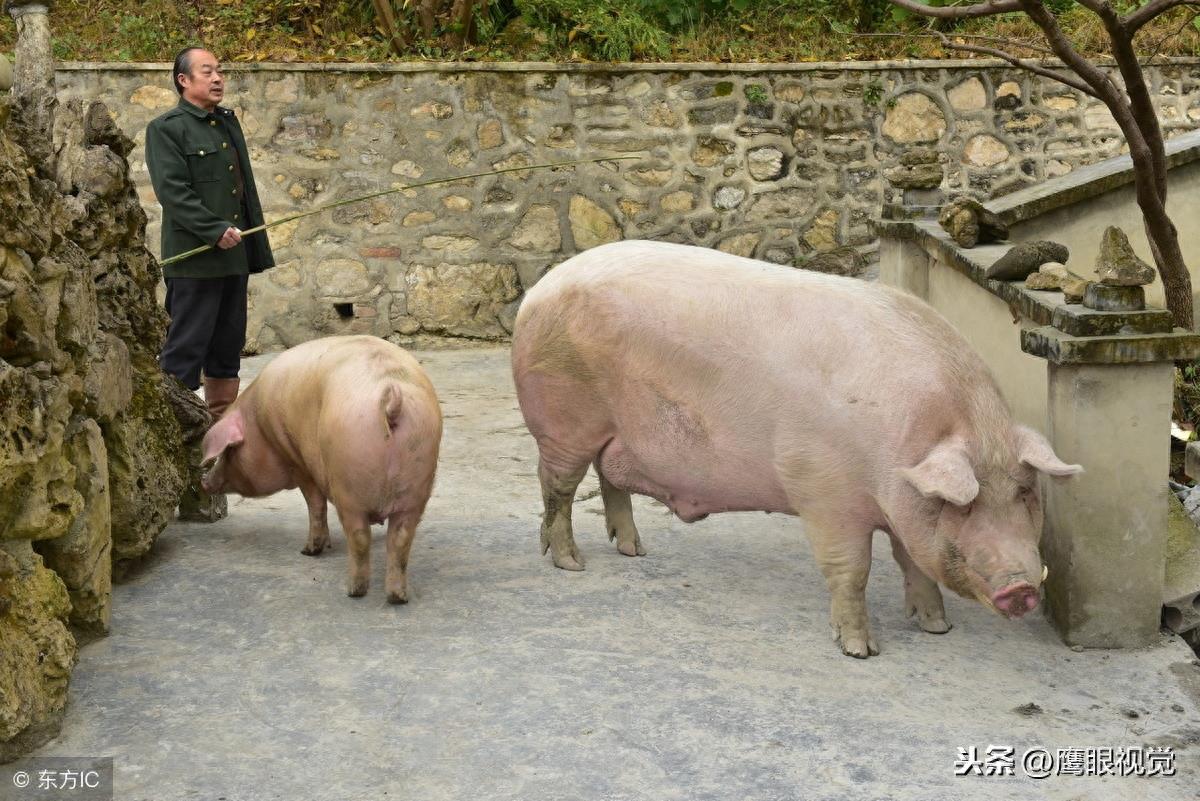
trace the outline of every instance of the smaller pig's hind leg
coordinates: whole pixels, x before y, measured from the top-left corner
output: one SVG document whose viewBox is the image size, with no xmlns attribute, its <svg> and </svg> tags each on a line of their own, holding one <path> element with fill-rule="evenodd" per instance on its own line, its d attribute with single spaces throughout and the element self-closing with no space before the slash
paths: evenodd
<svg viewBox="0 0 1200 801">
<path fill-rule="evenodd" d="M 559 471 L 549 467 L 544 454 L 539 461 L 538 475 L 541 485 L 545 510 L 541 528 L 541 546 L 543 555 L 549 550 L 555 565 L 560 568 L 573 571 L 584 570 L 583 559 L 574 540 L 571 516 L 575 492 L 587 471 L 588 461 L 584 461 L 581 465 L 566 471 Z"/>
<path fill-rule="evenodd" d="M 327 500 L 325 496 L 316 485 L 310 482 L 305 481 L 298 484 L 306 502 L 309 516 L 309 528 L 307 541 L 301 553 L 306 555 L 315 556 L 323 552 L 329 545 L 330 541 L 327 517 Z"/>
<path fill-rule="evenodd" d="M 927 633 L 941 634 L 947 632 L 953 627 L 946 621 L 943 600 L 937 583 L 926 575 L 914 562 L 904 546 L 895 535 L 889 534 L 891 541 L 894 558 L 903 570 L 904 578 L 906 614 L 910 617 L 915 617 L 921 629 Z"/>
<path fill-rule="evenodd" d="M 839 643 L 844 654 L 858 658 L 867 658 L 880 652 L 869 628 L 865 591 L 870 569 L 872 531 L 835 524 L 826 526 L 810 521 L 809 536 L 815 556 L 827 582 L 831 596 L 830 607 L 830 623 L 834 640 Z"/>
<path fill-rule="evenodd" d="M 351 597 L 361 597 L 367 594 L 370 580 L 370 555 L 371 533 L 370 521 L 364 513 L 347 513 L 338 508 L 338 514 L 348 546 L 348 577 L 347 594 Z"/>
<path fill-rule="evenodd" d="M 599 459 L 594 465 L 599 480 L 604 508 L 606 527 L 610 541 L 616 540 L 619 552 L 628 556 L 641 556 L 647 554 L 641 542 L 639 533 L 634 522 L 630 493 L 615 486 L 608 481 L 601 470 Z"/>
<path fill-rule="evenodd" d="M 408 602 L 407 587 L 407 569 L 411 547 L 413 542 L 418 521 L 418 516 L 404 513 L 400 513 L 389 516 L 386 543 L 387 561 L 386 586 L 388 603 L 403 604 Z"/>
</svg>

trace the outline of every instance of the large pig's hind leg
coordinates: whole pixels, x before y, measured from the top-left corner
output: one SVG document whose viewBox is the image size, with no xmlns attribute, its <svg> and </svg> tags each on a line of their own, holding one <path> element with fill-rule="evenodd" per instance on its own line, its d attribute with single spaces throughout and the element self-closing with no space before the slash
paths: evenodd
<svg viewBox="0 0 1200 801">
<path fill-rule="evenodd" d="M 565 469 L 552 466 L 544 452 L 540 454 L 538 474 L 541 485 L 545 511 L 541 528 L 541 539 L 542 555 L 550 550 L 555 566 L 566 570 L 579 571 L 584 569 L 583 559 L 574 540 L 571 515 L 575 491 L 586 473 L 590 459 L 584 459 L 581 465 Z"/>
<path fill-rule="evenodd" d="M 403 513 L 399 513 L 389 516 L 386 542 L 387 558 L 386 588 L 388 602 L 394 604 L 407 604 L 407 566 L 419 516 Z"/>
<path fill-rule="evenodd" d="M 366 595 L 369 587 L 370 571 L 370 554 L 371 532 L 370 523 L 365 513 L 359 512 L 346 512 L 339 508 L 338 514 L 348 546 L 348 567 L 349 571 L 347 594 L 351 597 L 360 597 Z"/>
<path fill-rule="evenodd" d="M 844 654 L 858 658 L 865 658 L 879 653 L 878 647 L 869 630 L 865 591 L 870 568 L 872 529 L 833 521 L 809 519 L 808 531 L 814 554 L 827 581 L 831 597 L 830 623 L 834 640 L 839 642 Z"/>
<path fill-rule="evenodd" d="M 641 556 L 646 554 L 634 521 L 630 493 L 616 487 L 607 480 L 601 471 L 600 460 L 596 460 L 595 467 L 599 479 L 605 515 L 606 527 L 610 541 L 616 540 L 619 552 L 628 556 Z"/>
<path fill-rule="evenodd" d="M 945 619 L 945 614 L 943 601 L 937 582 L 925 575 L 914 562 L 902 543 L 894 535 L 890 535 L 894 557 L 903 570 L 905 591 L 905 606 L 908 617 L 915 617 L 921 629 L 929 633 L 939 634 L 948 632 L 952 627 Z"/>
<path fill-rule="evenodd" d="M 328 547 L 330 542 L 327 518 L 327 500 L 325 496 L 316 485 L 308 481 L 300 481 L 299 487 L 305 499 L 309 515 L 309 529 L 307 541 L 301 552 L 306 555 L 314 556 L 318 555 Z"/>
</svg>

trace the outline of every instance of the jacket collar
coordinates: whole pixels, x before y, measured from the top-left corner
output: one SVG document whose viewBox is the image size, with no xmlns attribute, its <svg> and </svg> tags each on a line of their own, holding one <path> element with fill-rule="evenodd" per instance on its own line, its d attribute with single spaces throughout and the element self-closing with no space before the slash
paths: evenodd
<svg viewBox="0 0 1200 801">
<path fill-rule="evenodd" d="M 222 106 L 216 106 L 213 112 L 209 112 L 204 109 L 199 107 L 180 97 L 178 103 L 178 108 L 187 112 L 200 119 L 207 119 L 211 116 L 225 117 L 229 117 L 233 116 L 233 110 Z"/>
</svg>

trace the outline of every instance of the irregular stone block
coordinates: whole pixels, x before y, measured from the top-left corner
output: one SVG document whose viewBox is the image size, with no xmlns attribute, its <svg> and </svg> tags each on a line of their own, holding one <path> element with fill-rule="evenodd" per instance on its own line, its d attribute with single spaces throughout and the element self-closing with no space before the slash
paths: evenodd
<svg viewBox="0 0 1200 801">
<path fill-rule="evenodd" d="M 1011 155 L 1007 146 L 995 137 L 988 134 L 979 134 L 968 140 L 963 152 L 963 161 L 971 166 L 980 167 L 992 167 L 1007 161 Z"/>
<path fill-rule="evenodd" d="M 590 199 L 581 195 L 574 195 L 569 204 L 569 220 L 575 245 L 578 249 L 583 250 L 620 239 L 621 233 L 619 226 L 610 214 Z"/>
<path fill-rule="evenodd" d="M 1046 240 L 1040 240 L 1016 244 L 1006 253 L 985 270 L 985 276 L 998 280 L 1020 280 L 1036 271 L 1043 265 L 1049 263 L 1065 264 L 1069 258 L 1069 251 L 1064 245 Z"/>
<path fill-rule="evenodd" d="M 54 572 L 45 568 L 29 541 L 0 541 L 0 641 L 4 647 L 0 648 L 0 763 L 9 762 L 58 735 L 67 699 L 69 678 L 76 659 L 76 641 L 66 626 L 71 603 L 66 588 Z"/>
<path fill-rule="evenodd" d="M 558 215 L 552 206 L 538 204 L 531 206 L 522 218 L 507 243 L 518 250 L 541 252 L 556 252 L 561 246 L 561 238 Z"/>
<path fill-rule="evenodd" d="M 1008 227 L 997 215 L 972 198 L 961 197 L 944 206 L 939 215 L 939 223 L 951 236 L 960 247 L 969 248 L 979 244 L 1005 239 L 1008 235 Z"/>
<path fill-rule="evenodd" d="M 407 277 L 407 312 L 426 332 L 487 339 L 502 338 L 507 332 L 501 322 L 506 306 L 516 300 L 520 290 L 514 265 L 479 262 L 471 264 L 440 264 L 433 266 L 422 265 L 412 268 Z"/>
<path fill-rule="evenodd" d="M 73 521 L 65 536 L 37 543 L 37 550 L 43 556 L 46 565 L 63 580 L 71 599 L 70 620 L 73 626 L 91 635 L 104 635 L 108 630 L 111 612 L 111 517 L 107 455 L 102 433 L 95 421 L 82 418 L 76 422 L 76 430 L 69 443 L 68 454 L 75 468 L 75 488 L 84 501 L 81 512 Z"/>
<path fill-rule="evenodd" d="M 1145 308 L 1144 289 L 1140 286 L 1115 286 L 1098 283 L 1090 283 L 1085 291 L 1083 303 L 1086 307 L 1100 311 L 1138 311 Z"/>
<path fill-rule="evenodd" d="M 867 259 L 854 247 L 843 246 L 815 254 L 798 265 L 801 268 L 829 274 L 853 277 L 858 277 L 864 273 L 868 265 Z"/>
<path fill-rule="evenodd" d="M 753 256 L 755 249 L 761 240 L 761 235 L 754 233 L 747 233 L 726 238 L 717 244 L 717 250 L 732 254 L 749 258 Z"/>
<path fill-rule="evenodd" d="M 933 189 L 939 187 L 944 179 L 944 169 L 939 163 L 925 163 L 914 165 L 900 165 L 884 170 L 884 177 L 894 186 L 901 189 Z"/>
<path fill-rule="evenodd" d="M 939 140 L 946 131 L 946 120 L 941 108 L 928 96 L 920 92 L 909 92 L 900 96 L 887 111 L 882 128 L 883 134 L 899 144 L 934 142 Z"/>
<path fill-rule="evenodd" d="M 746 199 L 747 191 L 739 187 L 729 186 L 725 186 L 718 189 L 715 193 L 712 201 L 714 208 L 721 210 L 731 210 L 738 207 Z"/>
<path fill-rule="evenodd" d="M 1155 269 L 1137 256 L 1122 229 L 1116 226 L 1108 226 L 1104 232 L 1096 263 L 1096 272 L 1099 276 L 1100 283 L 1110 286 L 1142 286 L 1152 283 L 1156 275 Z"/>
<path fill-rule="evenodd" d="M 814 203 L 814 192 L 810 189 L 796 187 L 761 193 L 754 196 L 747 210 L 747 214 L 754 214 L 766 219 L 783 217 L 790 218 L 802 217 L 810 211 Z"/>
<path fill-rule="evenodd" d="M 751 149 L 747 154 L 747 170 L 755 180 L 764 181 L 775 180 L 783 175 L 785 168 L 784 154 L 777 148 L 768 146 Z"/>
</svg>

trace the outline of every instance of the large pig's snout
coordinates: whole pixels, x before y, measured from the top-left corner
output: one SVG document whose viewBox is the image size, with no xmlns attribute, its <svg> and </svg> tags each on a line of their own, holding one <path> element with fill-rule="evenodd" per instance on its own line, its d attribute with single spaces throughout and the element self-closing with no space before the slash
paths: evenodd
<svg viewBox="0 0 1200 801">
<path fill-rule="evenodd" d="M 1008 585 L 992 594 L 990 599 L 992 604 L 1000 613 L 1009 618 L 1018 618 L 1038 607 L 1040 598 L 1038 589 L 1028 581 L 1019 581 Z"/>
</svg>

